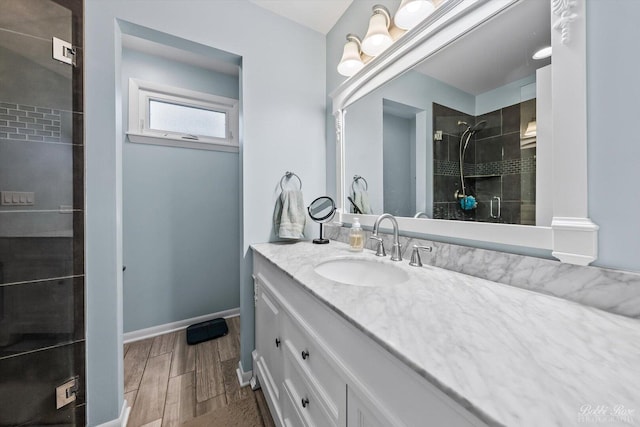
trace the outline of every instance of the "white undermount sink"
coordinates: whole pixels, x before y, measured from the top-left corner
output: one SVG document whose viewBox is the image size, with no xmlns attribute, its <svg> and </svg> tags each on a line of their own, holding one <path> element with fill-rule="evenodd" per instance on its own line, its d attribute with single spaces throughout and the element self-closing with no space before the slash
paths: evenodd
<svg viewBox="0 0 640 427">
<path fill-rule="evenodd" d="M 409 275 L 405 271 L 398 267 L 388 263 L 379 261 L 360 258 L 350 258 L 343 257 L 326 260 L 320 263 L 314 269 L 316 273 L 330 280 L 345 284 L 357 286 L 377 287 L 394 285 L 402 283 L 409 279 Z"/>
</svg>

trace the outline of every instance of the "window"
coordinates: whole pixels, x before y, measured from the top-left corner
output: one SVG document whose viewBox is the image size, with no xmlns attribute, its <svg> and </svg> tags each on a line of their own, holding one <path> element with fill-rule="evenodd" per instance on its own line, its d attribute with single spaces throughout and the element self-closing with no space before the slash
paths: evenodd
<svg viewBox="0 0 640 427">
<path fill-rule="evenodd" d="M 128 138 L 133 142 L 222 151 L 238 151 L 237 133 L 238 115 L 237 100 L 138 80 L 129 79 L 129 125 Z"/>
</svg>

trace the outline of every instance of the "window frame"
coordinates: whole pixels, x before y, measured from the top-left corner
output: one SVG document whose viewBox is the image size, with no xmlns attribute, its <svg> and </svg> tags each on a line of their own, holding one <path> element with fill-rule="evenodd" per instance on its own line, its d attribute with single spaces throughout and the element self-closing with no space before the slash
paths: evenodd
<svg viewBox="0 0 640 427">
<path fill-rule="evenodd" d="M 130 78 L 129 83 L 129 119 L 127 136 L 131 142 L 187 148 L 220 151 L 239 152 L 238 135 L 238 100 L 181 88 Z M 151 100 L 190 107 L 225 113 L 226 117 L 226 139 L 203 135 L 194 135 L 149 128 L 149 108 Z"/>
</svg>

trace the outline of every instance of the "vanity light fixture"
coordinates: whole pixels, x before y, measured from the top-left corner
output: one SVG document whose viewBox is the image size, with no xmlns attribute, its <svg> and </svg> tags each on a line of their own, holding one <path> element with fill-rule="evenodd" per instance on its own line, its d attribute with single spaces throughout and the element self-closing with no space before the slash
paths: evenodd
<svg viewBox="0 0 640 427">
<path fill-rule="evenodd" d="M 552 48 L 551 46 L 547 46 L 540 49 L 533 54 L 532 59 L 537 60 L 544 59 L 552 56 Z"/>
<path fill-rule="evenodd" d="M 382 5 L 376 5 L 372 7 L 373 12 L 366 35 L 362 41 L 354 34 L 348 34 L 342 57 L 337 67 L 340 75 L 351 77 L 363 68 L 366 63 L 389 47 L 409 30 L 425 19 L 448 0 L 403 0 L 393 20 L 387 8 Z"/>
<path fill-rule="evenodd" d="M 434 12 L 436 8 L 432 0 L 402 0 L 399 8 L 394 17 L 394 22 L 397 27 L 405 30 L 409 30 L 422 21 Z"/>
<path fill-rule="evenodd" d="M 368 30 L 366 35 L 362 42 L 362 51 L 369 56 L 376 56 L 382 52 L 393 43 L 393 39 L 389 33 L 389 29 L 391 24 L 391 17 L 387 8 L 381 5 L 375 5 L 373 8 L 373 14 L 370 20 Z"/>
<path fill-rule="evenodd" d="M 523 135 L 523 137 L 529 138 L 531 137 L 535 137 L 537 133 L 537 122 L 535 118 L 529 122 L 525 131 Z"/>
<path fill-rule="evenodd" d="M 343 76 L 350 77 L 364 67 L 364 63 L 361 56 L 361 41 L 355 34 L 349 34 L 346 36 L 347 42 L 344 47 L 343 55 L 337 67 L 337 71 Z"/>
</svg>

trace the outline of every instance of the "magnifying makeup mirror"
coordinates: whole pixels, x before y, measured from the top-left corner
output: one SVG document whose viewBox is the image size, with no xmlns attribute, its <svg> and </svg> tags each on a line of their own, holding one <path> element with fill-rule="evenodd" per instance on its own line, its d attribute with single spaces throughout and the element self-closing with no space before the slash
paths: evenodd
<svg viewBox="0 0 640 427">
<path fill-rule="evenodd" d="M 334 200 L 326 195 L 315 199 L 307 208 L 310 218 L 314 221 L 320 224 L 320 234 L 319 238 L 313 240 L 313 243 L 318 244 L 325 244 L 329 243 L 329 239 L 325 239 L 323 236 L 323 224 L 332 220 L 335 214 L 336 208 Z"/>
</svg>

